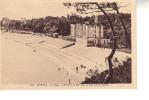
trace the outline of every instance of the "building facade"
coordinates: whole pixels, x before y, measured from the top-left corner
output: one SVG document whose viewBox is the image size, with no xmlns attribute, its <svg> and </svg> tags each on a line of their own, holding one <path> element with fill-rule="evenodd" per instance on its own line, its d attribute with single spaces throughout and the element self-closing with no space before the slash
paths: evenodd
<svg viewBox="0 0 149 100">
<path fill-rule="evenodd" d="M 92 38 L 99 37 L 103 37 L 103 26 L 102 25 L 100 26 L 94 25 L 82 24 L 78 23 L 76 24 L 71 24 L 71 35 L 72 37 L 83 38 Z"/>
<path fill-rule="evenodd" d="M 97 46 L 101 44 L 103 45 L 103 43 L 106 44 L 110 43 L 110 39 L 105 39 L 104 36 L 104 29 L 103 25 L 99 25 L 98 27 L 98 25 L 94 25 L 84 24 L 76 23 L 78 24 L 71 24 L 71 32 L 70 36 L 73 37 L 77 38 L 76 39 L 76 44 L 80 44 L 81 46 L 81 44 L 85 46 Z M 106 42 L 103 42 L 104 41 Z"/>
</svg>

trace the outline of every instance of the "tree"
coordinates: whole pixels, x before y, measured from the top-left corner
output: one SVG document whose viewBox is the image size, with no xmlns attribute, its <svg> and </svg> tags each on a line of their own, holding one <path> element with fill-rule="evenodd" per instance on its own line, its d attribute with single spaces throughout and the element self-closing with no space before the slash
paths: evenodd
<svg viewBox="0 0 149 100">
<path fill-rule="evenodd" d="M 131 49 L 131 41 L 130 36 L 127 31 L 123 18 L 122 14 L 120 14 L 119 10 L 117 9 L 119 9 L 116 3 L 113 3 L 113 4 L 115 8 L 113 9 L 115 9 L 117 14 L 118 14 L 120 20 L 123 28 L 126 36 L 127 38 L 127 40 L 128 48 Z"/>
<path fill-rule="evenodd" d="M 63 3 L 63 5 L 69 8 L 70 7 L 75 7 L 77 12 L 81 13 L 82 14 L 88 14 L 97 12 L 98 13 L 102 12 L 106 18 L 110 26 L 110 28 L 112 32 L 112 42 L 113 40 L 112 46 L 112 50 L 110 54 L 106 59 L 108 61 L 109 71 L 110 71 L 109 75 L 106 80 L 107 81 L 104 81 L 108 83 L 113 82 L 113 68 L 112 59 L 116 51 L 117 47 L 117 34 L 115 30 L 112 22 L 110 18 L 110 15 L 109 17 L 107 12 L 114 11 L 116 10 L 117 14 L 120 15 L 119 12 L 119 10 L 117 9 L 121 8 L 117 6 L 117 3 L 113 2 L 112 3 L 106 2 L 108 3 L 101 2 L 103 3 L 93 2 L 76 2 L 72 3 L 68 2 L 64 2 L 66 3 Z M 121 20 L 122 24 L 125 29 L 123 30 L 125 30 L 125 34 L 128 36 L 124 23 L 121 16 L 119 17 Z"/>
</svg>

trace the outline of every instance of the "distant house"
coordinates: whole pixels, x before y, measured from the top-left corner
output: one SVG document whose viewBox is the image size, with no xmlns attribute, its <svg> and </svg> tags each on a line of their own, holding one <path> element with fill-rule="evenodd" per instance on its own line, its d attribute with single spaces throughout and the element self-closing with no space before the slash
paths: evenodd
<svg viewBox="0 0 149 100">
<path fill-rule="evenodd" d="M 58 30 L 58 26 L 57 28 L 54 24 L 54 26 L 50 28 L 49 32 L 52 34 L 57 32 Z"/>
<path fill-rule="evenodd" d="M 75 24 L 71 24 L 71 32 L 70 36 L 73 37 L 77 38 L 76 39 L 76 44 L 78 44 L 86 46 L 97 46 L 103 44 L 101 45 L 105 44 L 105 45 L 109 43 L 110 43 L 110 39 L 108 39 L 104 38 L 104 28 L 102 24 L 100 25 L 95 25 L 97 24 L 93 25 L 88 25 L 90 24 L 86 22 L 85 24 L 81 24 L 79 23 Z"/>
<path fill-rule="evenodd" d="M 107 44 L 111 42 L 110 39 L 102 38 L 100 40 L 101 45 L 102 44 Z"/>
<path fill-rule="evenodd" d="M 7 29 L 9 27 L 10 21 L 9 19 L 5 17 L 5 19 L 4 17 L 1 21 L 1 26 Z"/>
<path fill-rule="evenodd" d="M 111 42 L 111 40 L 106 38 L 101 38 L 100 41 L 100 46 L 103 47 L 109 47 Z"/>
<path fill-rule="evenodd" d="M 47 31 L 46 35 L 51 37 L 55 37 L 55 38 L 59 36 L 60 34 L 58 32 L 58 27 L 54 26 L 50 28 L 47 28 L 48 31 Z"/>
</svg>

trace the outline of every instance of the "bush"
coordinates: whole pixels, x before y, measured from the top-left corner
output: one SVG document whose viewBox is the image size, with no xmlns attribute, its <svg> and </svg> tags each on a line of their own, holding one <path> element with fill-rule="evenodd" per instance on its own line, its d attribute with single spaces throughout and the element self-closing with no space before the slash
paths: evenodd
<svg viewBox="0 0 149 100">
<path fill-rule="evenodd" d="M 113 81 L 109 83 L 131 83 L 131 58 L 127 58 L 127 60 L 122 63 L 124 64 L 120 65 L 119 63 L 118 67 L 117 67 L 113 69 Z M 86 77 L 85 81 L 82 82 L 82 84 L 104 84 L 105 82 L 105 80 L 109 74 L 109 70 L 106 70 L 106 71 L 99 73 L 97 73 L 97 71 L 87 71 L 90 72 L 96 72 L 96 73 L 89 74 L 92 75 L 90 78 Z"/>
</svg>

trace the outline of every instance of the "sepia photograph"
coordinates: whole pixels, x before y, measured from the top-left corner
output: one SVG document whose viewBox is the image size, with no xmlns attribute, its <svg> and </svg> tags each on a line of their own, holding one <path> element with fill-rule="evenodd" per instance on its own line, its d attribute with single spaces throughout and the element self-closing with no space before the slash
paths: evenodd
<svg viewBox="0 0 149 100">
<path fill-rule="evenodd" d="M 136 71 L 137 67 L 136 60 L 136 18 L 135 11 L 136 7 L 135 0 L 76 0 L 78 1 L 70 0 L 22 0 L 0 0 L 0 89 L 97 89 L 126 88 L 137 88 L 137 75 Z"/>
</svg>

